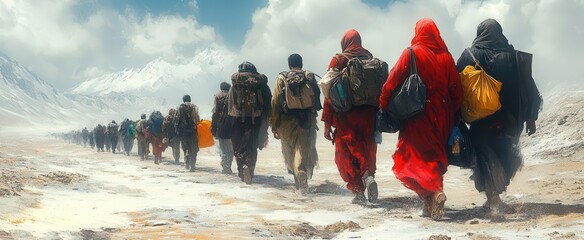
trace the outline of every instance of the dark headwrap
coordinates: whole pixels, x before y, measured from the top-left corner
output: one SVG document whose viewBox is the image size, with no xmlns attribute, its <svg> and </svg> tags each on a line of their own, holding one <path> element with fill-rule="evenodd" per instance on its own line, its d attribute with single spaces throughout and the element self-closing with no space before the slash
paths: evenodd
<svg viewBox="0 0 584 240">
<path fill-rule="evenodd" d="M 500 24 L 496 20 L 492 19 L 486 19 L 478 25 L 477 32 L 477 36 L 473 42 L 472 45 L 477 48 L 482 48 L 494 50 L 501 50 L 508 49 L 510 46 L 507 39 L 503 34 L 503 30 Z"/>
<path fill-rule="evenodd" d="M 428 48 L 435 52 L 444 51 L 449 51 L 445 43 L 441 37 L 440 32 L 437 27 L 435 23 L 432 19 L 424 18 L 419 20 L 416 24 L 415 29 L 415 35 L 411 42 L 412 46 L 416 45 L 420 45 Z"/>
<path fill-rule="evenodd" d="M 350 58 L 354 57 L 363 56 L 367 56 L 371 58 L 373 56 L 372 55 L 369 51 L 362 47 L 362 43 L 360 35 L 355 29 L 349 29 L 344 35 L 341 41 L 341 45 L 342 51 L 343 54 Z"/>
</svg>

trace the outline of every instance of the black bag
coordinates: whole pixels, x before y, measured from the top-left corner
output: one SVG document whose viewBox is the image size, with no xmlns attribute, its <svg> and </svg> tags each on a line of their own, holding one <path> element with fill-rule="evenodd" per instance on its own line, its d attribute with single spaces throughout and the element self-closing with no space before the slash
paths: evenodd
<svg viewBox="0 0 584 240">
<path fill-rule="evenodd" d="M 447 151 L 448 161 L 449 165 L 457 166 L 463 168 L 473 168 L 476 162 L 476 154 L 473 147 L 471 143 L 470 132 L 466 124 L 462 120 L 459 124 L 454 126 L 453 131 L 450 137 L 449 142 L 447 146 Z"/>
<path fill-rule="evenodd" d="M 193 110 L 194 106 L 192 104 L 188 103 L 184 103 L 179 106 L 179 108 L 177 111 L 177 115 L 175 116 L 175 120 L 179 122 L 175 126 L 175 130 L 177 133 L 177 135 L 188 135 L 194 133 L 195 128 L 195 124 L 192 119 Z"/>
<path fill-rule="evenodd" d="M 393 119 L 388 113 L 381 110 L 379 110 L 376 116 L 376 130 L 381 132 L 394 133 L 398 132 L 401 128 L 402 125 L 400 121 Z"/>
<path fill-rule="evenodd" d="M 410 52 L 410 75 L 404 82 L 404 83 L 393 92 L 392 97 L 389 103 L 387 111 L 392 118 L 396 120 L 406 120 L 424 111 L 426 100 L 426 87 L 418 74 L 414 53 L 412 48 L 409 48 Z"/>
</svg>

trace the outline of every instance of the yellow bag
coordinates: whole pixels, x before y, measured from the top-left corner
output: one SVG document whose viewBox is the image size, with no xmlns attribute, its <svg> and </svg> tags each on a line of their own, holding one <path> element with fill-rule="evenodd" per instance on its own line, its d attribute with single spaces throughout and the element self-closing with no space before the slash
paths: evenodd
<svg viewBox="0 0 584 240">
<path fill-rule="evenodd" d="M 499 93 L 501 89 L 502 83 L 492 77 L 485 72 L 471 52 L 467 49 L 471 56 L 475 62 L 475 66 L 466 66 L 460 75 L 463 93 L 463 97 L 461 109 L 461 114 L 463 118 L 467 123 L 471 123 L 477 120 L 484 118 L 497 112 L 501 107 L 499 97 Z"/>
<path fill-rule="evenodd" d="M 197 124 L 198 142 L 199 148 L 205 148 L 210 147 L 214 145 L 214 141 L 213 136 L 211 132 L 211 121 L 207 120 L 202 120 Z"/>
</svg>

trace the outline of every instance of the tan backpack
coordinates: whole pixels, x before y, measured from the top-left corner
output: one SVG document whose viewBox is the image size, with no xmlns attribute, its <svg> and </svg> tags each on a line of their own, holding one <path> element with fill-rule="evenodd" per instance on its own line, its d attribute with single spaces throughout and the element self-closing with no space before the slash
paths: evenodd
<svg viewBox="0 0 584 240">
<path fill-rule="evenodd" d="M 310 109 L 314 107 L 315 100 L 314 98 L 315 94 L 309 81 L 314 78 L 314 74 L 307 71 L 303 71 L 294 70 L 280 73 L 283 77 L 283 81 L 284 85 L 282 93 L 283 97 L 280 98 L 285 110 L 294 110 L 292 109 L 301 110 Z"/>
</svg>

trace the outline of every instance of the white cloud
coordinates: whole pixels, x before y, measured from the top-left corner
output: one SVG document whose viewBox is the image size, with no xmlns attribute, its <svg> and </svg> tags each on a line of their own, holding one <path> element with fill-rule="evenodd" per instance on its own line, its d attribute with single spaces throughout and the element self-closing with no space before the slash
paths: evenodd
<svg viewBox="0 0 584 240">
<path fill-rule="evenodd" d="M 353 27 L 361 33 L 364 46 L 376 56 L 387 61 L 392 65 L 403 49 L 408 46 L 413 35 L 415 22 L 420 18 L 427 17 L 434 19 L 456 61 L 463 49 L 469 46 L 476 35 L 476 26 L 486 18 L 494 18 L 500 22 L 509 41 L 518 49 L 534 53 L 534 76 L 541 87 L 546 88 L 559 84 L 581 82 L 575 70 L 584 56 L 584 49 L 579 46 L 584 40 L 584 0 L 496 0 L 474 1 L 452 0 L 414 0 L 405 2 L 397 1 L 382 9 L 366 5 L 359 0 L 306 0 L 290 1 L 270 0 L 268 6 L 257 11 L 253 18 L 253 28 L 248 32 L 238 60 L 248 60 L 256 64 L 258 70 L 266 73 L 273 79 L 278 72 L 287 68 L 286 60 L 288 55 L 295 52 L 303 56 L 306 68 L 321 73 L 325 71 L 331 57 L 340 50 L 340 40 L 344 32 Z"/>
<path fill-rule="evenodd" d="M 400 52 L 408 46 L 413 34 L 415 22 L 420 18 L 429 17 L 435 20 L 454 58 L 458 58 L 462 50 L 470 45 L 476 34 L 476 26 L 485 18 L 494 18 L 500 21 L 509 40 L 516 48 L 534 53 L 534 70 L 536 79 L 542 86 L 554 86 L 558 81 L 563 83 L 579 81 L 576 70 L 584 55 L 580 45 L 584 40 L 584 0 L 425 0 L 395 1 L 382 8 L 370 6 L 358 0 L 298 0 L 292 1 L 270 0 L 267 6 L 256 11 L 253 16 L 253 27 L 247 32 L 244 44 L 239 53 L 227 52 L 238 55 L 236 62 L 227 64 L 229 72 L 237 70 L 237 62 L 249 60 L 272 79 L 288 66 L 286 60 L 289 54 L 296 52 L 304 57 L 305 67 L 319 73 L 324 73 L 332 55 L 340 51 L 340 39 L 347 29 L 354 28 L 360 31 L 364 45 L 376 56 L 393 65 Z M 78 0 L 49 0 L 45 1 L 19 0 L 0 0 L 0 50 L 33 70 L 60 89 L 65 89 L 91 77 L 106 73 L 116 72 L 129 67 L 142 67 L 154 59 L 161 57 L 169 63 L 186 63 L 204 48 L 227 49 L 212 26 L 201 25 L 193 16 L 183 17 L 168 14 L 139 16 L 130 9 L 122 13 L 99 7 L 87 16 L 76 16 Z M 198 9 L 197 1 L 193 0 L 189 7 Z"/>
<path fill-rule="evenodd" d="M 114 72 L 130 67 L 141 67 L 160 56 L 171 63 L 179 59 L 192 58 L 197 51 L 213 46 L 223 45 L 212 27 L 199 24 L 194 17 L 183 17 L 171 15 L 139 16 L 130 9 L 121 13 L 105 8 L 98 8 L 88 16 L 78 16 L 78 0 L 16 1 L 1 0 L 0 5 L 0 50 L 23 64 L 28 66 L 59 89 L 66 89 L 100 72 Z"/>
<path fill-rule="evenodd" d="M 191 17 L 185 18 L 174 16 L 163 16 L 157 18 L 147 15 L 144 20 L 133 25 L 131 31 L 128 35 L 130 47 L 135 51 L 151 55 L 168 55 L 175 56 L 185 52 L 185 48 L 194 46 L 205 47 L 216 40 L 216 35 L 213 28 L 208 26 L 202 26 L 198 24 L 195 18 Z"/>
</svg>

